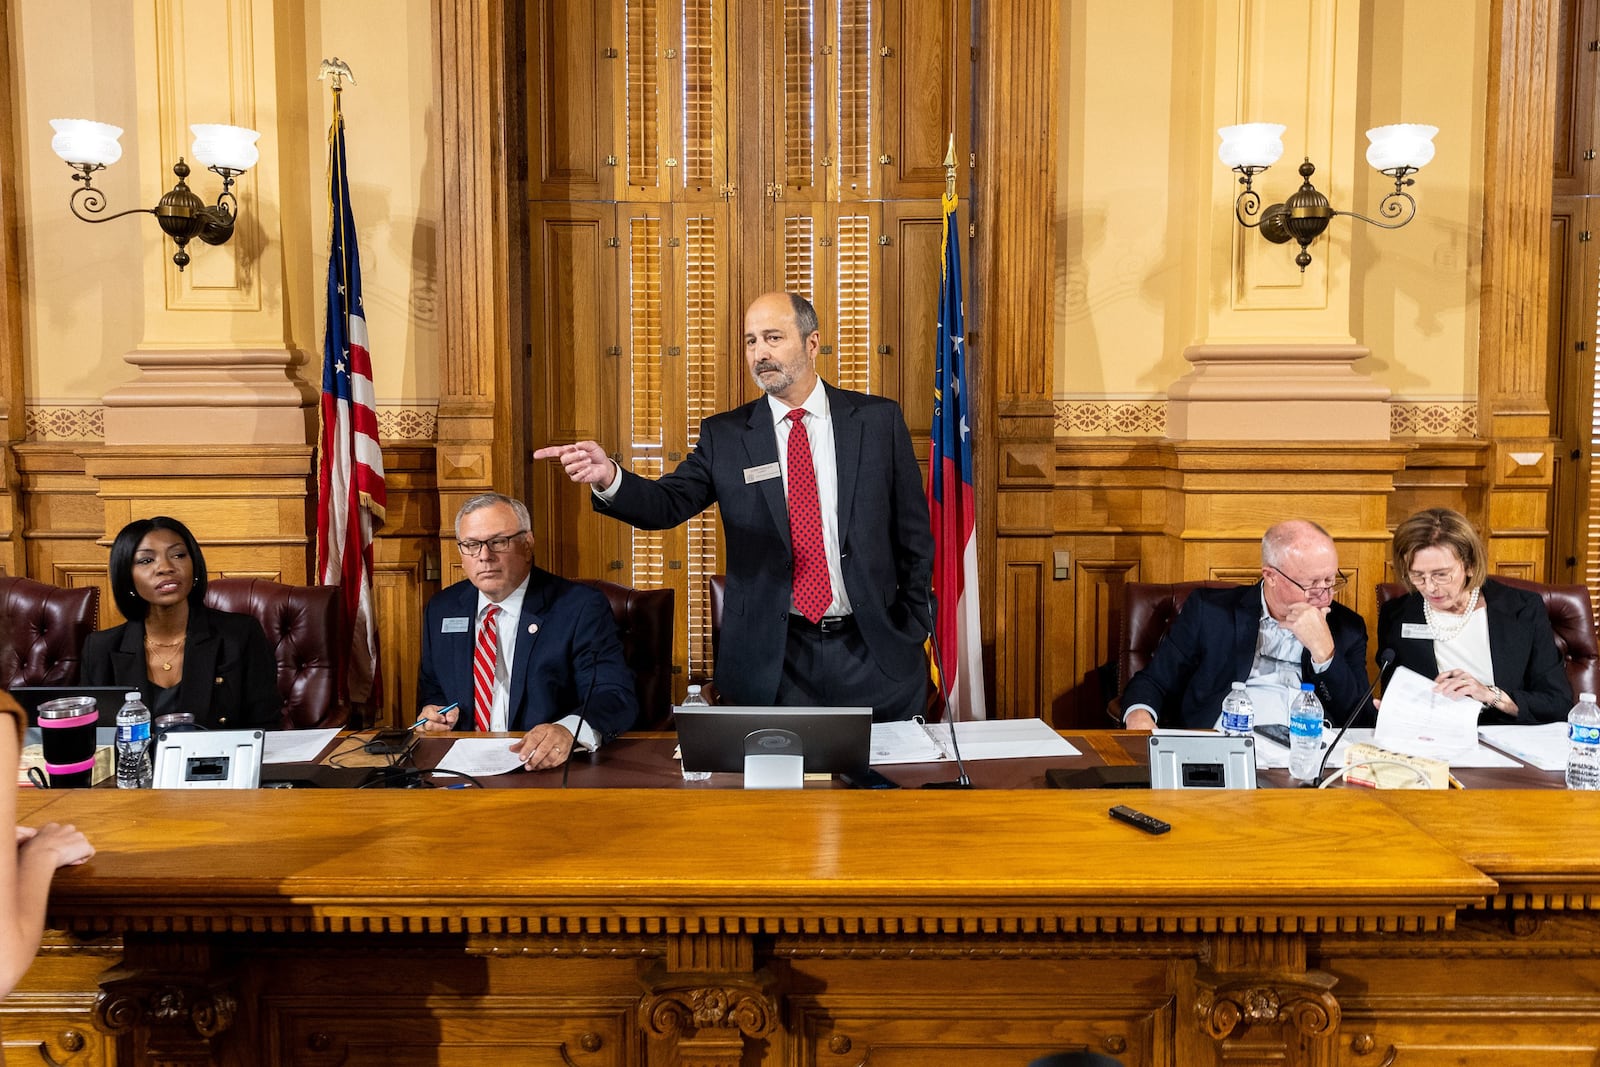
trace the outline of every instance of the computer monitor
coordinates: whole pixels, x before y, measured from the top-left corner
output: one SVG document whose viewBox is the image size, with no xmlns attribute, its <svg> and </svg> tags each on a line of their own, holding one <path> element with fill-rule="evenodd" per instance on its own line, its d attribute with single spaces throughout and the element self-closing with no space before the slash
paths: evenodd
<svg viewBox="0 0 1600 1067">
<path fill-rule="evenodd" d="M 130 686 L 64 686 L 18 686 L 8 691 L 27 714 L 29 726 L 36 726 L 38 708 L 43 702 L 66 697 L 88 696 L 96 701 L 101 726 L 112 727 Z"/>
<path fill-rule="evenodd" d="M 823 707 L 690 706 L 673 708 L 684 770 L 741 773 L 745 767 L 745 738 L 753 731 L 772 728 L 790 731 L 800 738 L 803 750 L 803 765 L 805 773 L 850 774 L 865 772 L 870 761 L 872 711 L 870 707 L 831 708 Z"/>
</svg>

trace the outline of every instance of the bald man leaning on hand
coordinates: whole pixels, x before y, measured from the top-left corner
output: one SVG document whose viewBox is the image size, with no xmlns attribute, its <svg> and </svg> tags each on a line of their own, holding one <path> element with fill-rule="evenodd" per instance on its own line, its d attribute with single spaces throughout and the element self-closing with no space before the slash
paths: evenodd
<svg viewBox="0 0 1600 1067">
<path fill-rule="evenodd" d="M 928 633 L 933 541 L 920 471 L 900 407 L 888 399 L 836 388 L 820 380 L 814 363 L 821 344 L 816 314 L 809 302 L 791 293 L 768 293 L 752 303 L 745 316 L 743 344 L 747 368 L 766 396 L 702 421 L 695 449 L 673 472 L 653 481 L 620 469 L 594 441 L 540 448 L 534 458 L 558 460 L 572 481 L 591 486 L 595 509 L 641 529 L 670 529 L 716 503 L 725 533 L 727 585 L 714 681 L 724 698 L 739 705 L 872 706 L 877 720 L 907 719 L 923 710 L 929 682 L 923 643 Z"/>
<path fill-rule="evenodd" d="M 1303 682 L 1311 682 L 1328 716 L 1346 716 L 1367 689 L 1366 660 L 1367 630 L 1360 616 L 1332 599 L 1345 582 L 1339 571 L 1337 548 L 1325 529 L 1307 520 L 1287 520 L 1268 529 L 1262 540 L 1262 581 L 1229 589 L 1197 589 L 1191 593 L 1148 666 L 1128 681 L 1121 700 L 1128 729 L 1178 728 L 1213 729 L 1221 716 L 1221 703 L 1235 681 L 1246 683 L 1256 703 L 1257 722 L 1285 722 L 1288 704 Z M 1375 714 L 1369 701 L 1356 723 L 1371 723 Z"/>
</svg>

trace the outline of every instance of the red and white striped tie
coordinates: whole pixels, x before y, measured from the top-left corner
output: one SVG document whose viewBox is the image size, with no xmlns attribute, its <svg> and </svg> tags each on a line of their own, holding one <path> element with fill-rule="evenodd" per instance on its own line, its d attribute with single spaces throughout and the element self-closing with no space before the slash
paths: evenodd
<svg viewBox="0 0 1600 1067">
<path fill-rule="evenodd" d="M 498 654 L 498 646 L 496 616 L 503 610 L 496 605 L 490 605 L 485 612 L 478 630 L 474 658 L 474 726 L 478 732 L 488 732 L 491 727 L 491 715 Z"/>
</svg>

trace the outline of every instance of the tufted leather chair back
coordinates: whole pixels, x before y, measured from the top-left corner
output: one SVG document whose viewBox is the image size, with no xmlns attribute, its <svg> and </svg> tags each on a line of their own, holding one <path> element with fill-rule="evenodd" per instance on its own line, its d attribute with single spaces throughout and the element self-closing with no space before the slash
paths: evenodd
<svg viewBox="0 0 1600 1067">
<path fill-rule="evenodd" d="M 1237 583 L 1213 581 L 1191 581 L 1174 583 L 1150 583 L 1128 582 L 1123 585 L 1120 609 L 1114 605 L 1113 632 L 1118 634 L 1116 691 L 1118 696 L 1131 678 L 1149 664 L 1160 642 L 1166 635 L 1190 593 L 1199 588 L 1227 588 Z"/>
<path fill-rule="evenodd" d="M 21 577 L 0 576 L 0 688 L 8 689 L 16 686 L 69 685 L 78 683 L 82 648 L 87 636 L 98 628 L 99 588 L 91 586 L 67 589 Z"/>
<path fill-rule="evenodd" d="M 618 630 L 626 663 L 634 675 L 640 716 L 635 728 L 646 730 L 665 730 L 671 717 L 673 642 L 675 589 L 637 589 L 598 579 L 579 582 L 603 593 L 608 599 Z"/>
<path fill-rule="evenodd" d="M 1574 697 L 1583 692 L 1600 693 L 1600 649 L 1597 645 L 1594 617 L 1587 587 L 1579 585 L 1550 585 L 1512 577 L 1494 576 L 1494 580 L 1512 587 L 1539 594 L 1545 603 L 1557 647 L 1563 657 Z M 1398 583 L 1381 583 L 1376 588 L 1377 603 L 1381 605 L 1406 594 L 1404 586 Z"/>
<path fill-rule="evenodd" d="M 278 663 L 278 687 L 282 702 L 282 728 L 287 729 L 330 728 L 347 725 L 351 709 L 339 700 L 341 673 L 344 669 L 344 650 L 350 640 L 343 624 L 339 586 L 291 586 L 263 579 L 221 578 L 209 581 L 204 602 L 214 609 L 250 615 L 259 620 Z"/>
</svg>

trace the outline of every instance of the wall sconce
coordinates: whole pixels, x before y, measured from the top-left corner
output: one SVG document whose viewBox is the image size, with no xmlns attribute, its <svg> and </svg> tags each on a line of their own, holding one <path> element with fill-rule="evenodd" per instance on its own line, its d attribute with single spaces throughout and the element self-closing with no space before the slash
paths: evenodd
<svg viewBox="0 0 1600 1067">
<path fill-rule="evenodd" d="M 1405 189 L 1415 183 L 1411 176 L 1430 161 L 1436 152 L 1432 140 L 1439 128 L 1430 125 L 1396 124 L 1368 130 L 1367 162 L 1382 174 L 1393 179 L 1396 187 L 1379 202 L 1380 221 L 1355 212 L 1333 210 L 1327 198 L 1310 183 L 1315 170 L 1308 157 L 1298 169 L 1304 183 L 1284 201 L 1261 209 L 1261 198 L 1252 186 L 1253 178 L 1279 160 L 1284 150 L 1281 138 L 1286 126 L 1268 123 L 1250 123 L 1219 128 L 1222 141 L 1218 154 L 1223 163 L 1239 173 L 1244 190 L 1236 199 L 1236 217 L 1242 226 L 1259 229 L 1263 237 L 1278 245 L 1295 239 L 1301 248 L 1294 259 L 1303 274 L 1311 259 L 1306 246 L 1324 232 L 1333 216 L 1346 215 L 1386 229 L 1400 229 L 1416 216 L 1416 201 Z"/>
<path fill-rule="evenodd" d="M 223 178 L 223 188 L 214 205 L 206 205 L 185 183 L 191 169 L 181 156 L 172 169 L 177 178 L 176 185 L 162 196 L 154 208 L 128 210 L 100 218 L 106 206 L 102 192 L 92 186 L 92 174 L 118 161 L 123 153 L 118 140 L 124 130 L 112 125 L 81 119 L 57 119 L 50 122 L 56 132 L 50 147 L 77 172 L 72 179 L 83 184 L 72 193 L 69 206 L 74 215 L 85 222 L 99 223 L 136 213 L 152 213 L 163 230 L 178 247 L 172 258 L 181 272 L 191 260 L 184 246 L 196 236 L 210 245 L 221 245 L 232 237 L 238 206 L 231 189 L 234 179 L 259 161 L 258 132 L 230 125 L 200 124 L 190 126 L 195 137 L 192 152 L 198 162 Z"/>
</svg>

